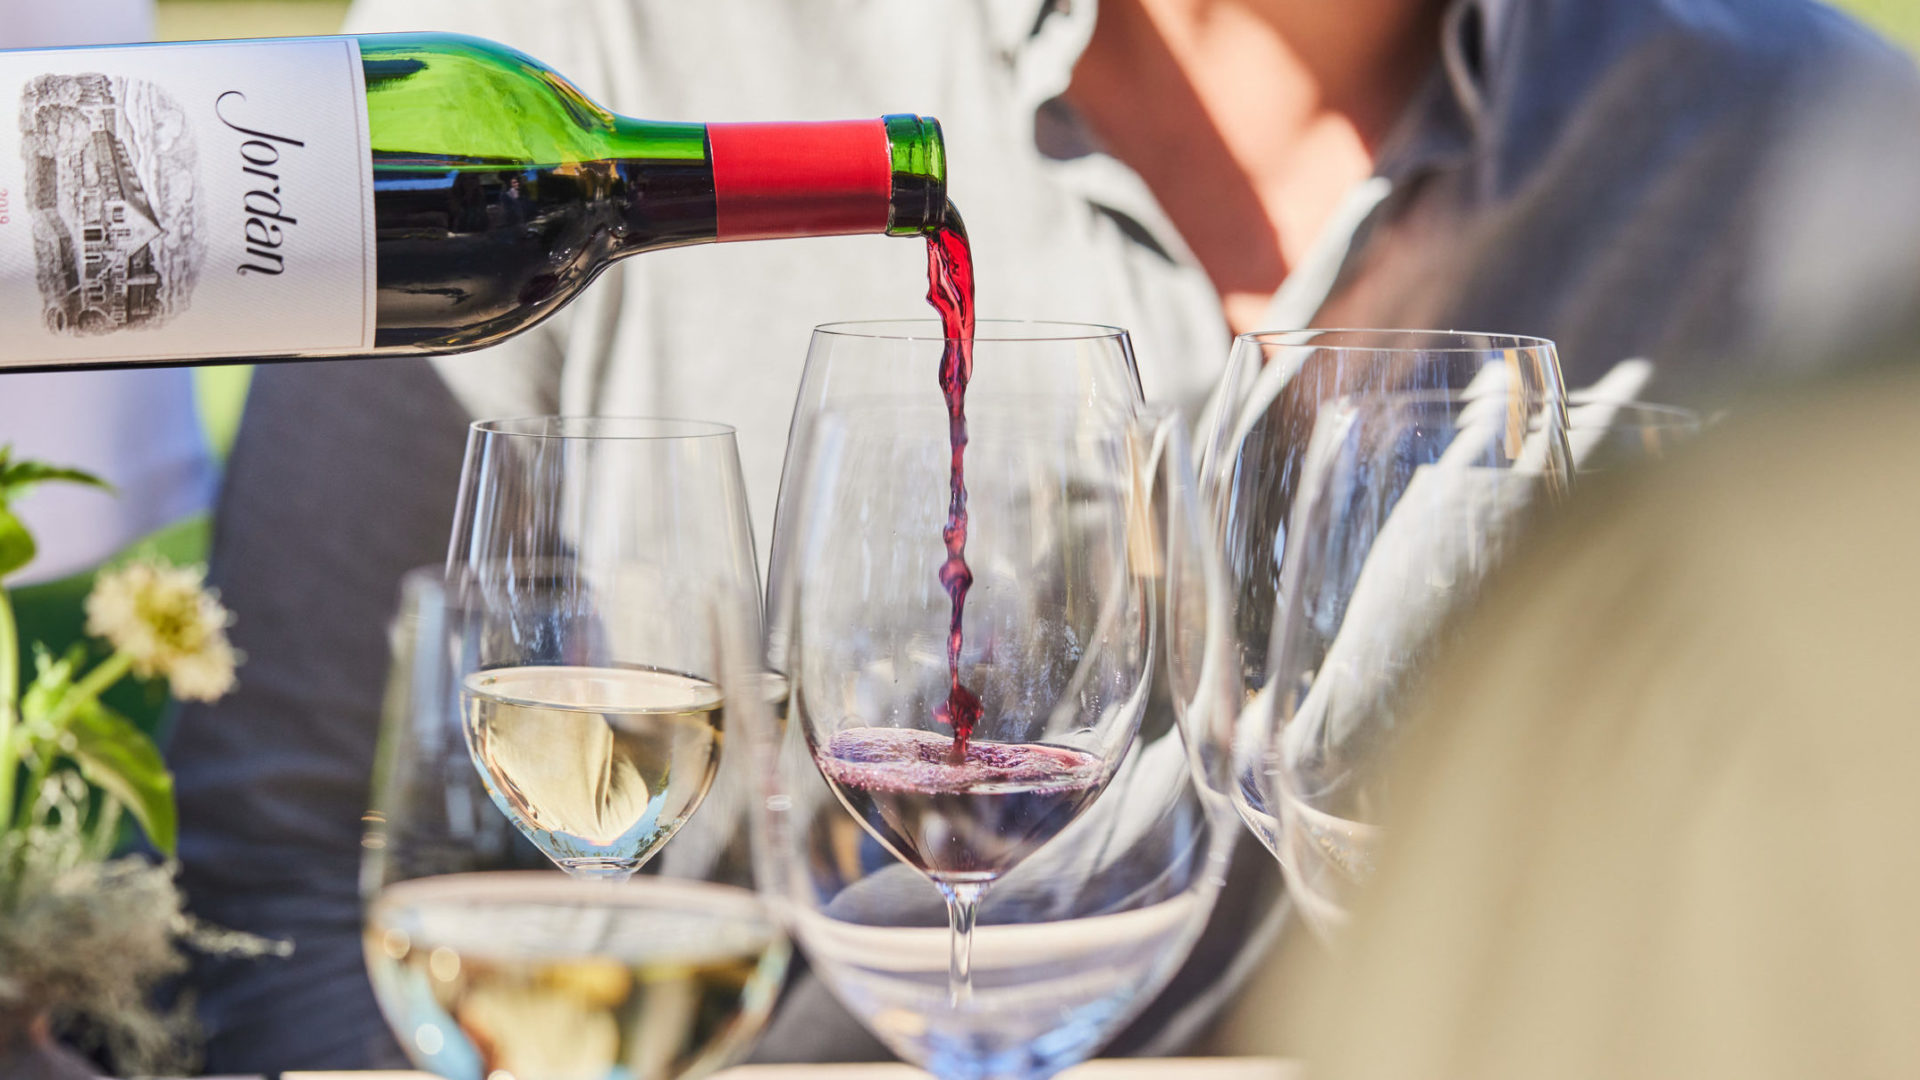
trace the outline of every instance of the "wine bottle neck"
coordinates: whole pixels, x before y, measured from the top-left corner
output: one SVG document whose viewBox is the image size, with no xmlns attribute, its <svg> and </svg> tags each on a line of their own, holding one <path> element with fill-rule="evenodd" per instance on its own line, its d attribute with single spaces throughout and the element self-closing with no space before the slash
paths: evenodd
<svg viewBox="0 0 1920 1080">
<path fill-rule="evenodd" d="M 946 204 L 944 145 L 938 121 L 908 114 L 869 120 L 785 123 L 669 124 L 614 117 L 605 133 L 605 151 L 621 181 L 615 188 L 622 225 L 617 255 L 698 242 L 861 234 L 921 235 L 933 232 L 943 221 Z"/>
<path fill-rule="evenodd" d="M 798 123 L 729 123 L 708 125 L 719 240 L 723 241 L 885 232 L 889 226 L 891 187 L 890 153 L 884 124 L 878 120 Z"/>
<path fill-rule="evenodd" d="M 917 235 L 937 227 L 945 202 L 944 154 L 938 122 L 913 116 L 893 116 L 875 120 L 789 123 L 712 124 L 706 129 L 714 187 L 717 238 L 721 241 L 873 233 Z"/>
</svg>

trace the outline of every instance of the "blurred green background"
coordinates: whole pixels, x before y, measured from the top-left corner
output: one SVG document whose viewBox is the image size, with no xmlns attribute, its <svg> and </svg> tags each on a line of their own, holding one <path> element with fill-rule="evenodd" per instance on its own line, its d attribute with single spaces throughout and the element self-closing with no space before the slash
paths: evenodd
<svg viewBox="0 0 1920 1080">
<path fill-rule="evenodd" d="M 1915 0 L 1844 0 L 1836 5 L 1855 14 L 1914 51 L 1920 52 L 1920 3 Z"/>
</svg>

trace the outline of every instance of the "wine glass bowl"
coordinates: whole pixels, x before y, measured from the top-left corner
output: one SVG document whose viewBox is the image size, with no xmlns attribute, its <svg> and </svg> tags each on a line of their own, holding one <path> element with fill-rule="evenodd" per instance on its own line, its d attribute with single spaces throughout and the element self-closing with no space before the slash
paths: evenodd
<svg viewBox="0 0 1920 1080">
<path fill-rule="evenodd" d="M 1259 696 L 1271 681 L 1270 662 L 1278 615 L 1289 603 L 1283 585 L 1285 560 L 1295 535 L 1291 525 L 1307 475 L 1306 456 L 1325 405 L 1345 397 L 1398 393 L 1499 395 L 1538 406 L 1564 425 L 1565 395 L 1556 350 L 1549 340 L 1509 335 L 1417 330 L 1320 329 L 1248 333 L 1237 337 L 1199 438 L 1200 494 L 1218 544 L 1231 601 L 1233 656 L 1225 665 L 1241 682 L 1239 713 L 1271 709 Z M 1274 807 L 1258 756 L 1265 742 L 1266 713 L 1260 717 L 1210 725 L 1205 753 L 1234 775 L 1229 789 L 1249 828 L 1272 850 L 1280 841 Z"/>
<path fill-rule="evenodd" d="M 474 424 L 448 566 L 462 576 L 465 656 L 461 678 L 468 742 L 494 803 L 558 865 L 579 876 L 626 876 L 647 862 L 697 810 L 714 776 L 725 727 L 710 626 L 690 617 L 720 597 L 758 593 L 740 466 L 731 428 L 680 420 L 541 417 Z"/>
<path fill-rule="evenodd" d="M 1368 877 L 1381 834 L 1377 824 L 1392 793 L 1382 784 L 1383 767 L 1402 730 L 1398 719 L 1405 696 L 1446 656 L 1451 620 L 1477 597 L 1532 513 L 1564 491 L 1573 467 L 1560 403 L 1496 381 L 1462 393 L 1376 393 L 1342 398 L 1323 406 L 1302 459 L 1300 487 L 1291 518 L 1268 668 L 1272 676 L 1242 716 L 1242 782 L 1236 790 L 1242 815 L 1278 857 L 1299 908 L 1322 930 L 1340 926 L 1352 891 Z"/>
<path fill-rule="evenodd" d="M 388 1017 L 408 1038 L 415 1058 L 445 1075 L 556 1080 L 703 1076 L 738 1056 L 766 1022 L 785 971 L 788 948 L 780 928 L 749 891 L 670 878 L 633 883 L 567 881 L 559 874 L 511 872 L 424 879 L 397 884 L 376 898 L 368 910 L 367 951 Z"/>
<path fill-rule="evenodd" d="M 885 582 L 862 581 L 860 592 L 809 587 L 810 597 L 845 600 L 850 621 L 883 620 L 892 646 L 886 662 L 901 671 L 927 675 L 929 655 L 942 655 L 955 633 L 1007 643 L 1018 640 L 1027 667 L 1050 647 L 1055 653 L 1071 644 L 1057 637 L 1050 642 L 1018 619 L 1024 612 L 995 598 L 1018 595 L 1015 578 L 1034 557 L 991 533 L 1020 526 L 988 522 L 968 527 L 967 518 L 998 493 L 1023 520 L 1039 524 L 1059 501 L 1011 502 L 1030 479 L 1023 464 L 991 444 L 1016 418 L 1042 415 L 1053 436 L 1080 415 L 1131 417 L 1141 402 L 1137 371 L 1126 332 L 1112 327 L 1072 323 L 981 320 L 970 343 L 973 365 L 958 431 L 973 430 L 974 440 L 954 445 L 956 428 L 934 376 L 952 343 L 936 319 L 829 323 L 815 329 L 791 427 L 776 523 L 770 586 L 769 657 L 775 671 L 791 667 L 788 637 L 797 624 L 782 607 L 798 594 L 796 577 L 812 582 L 835 568 L 793 551 L 805 490 L 819 473 L 836 473 L 826 499 L 841 503 L 812 516 L 848 540 L 870 533 L 877 513 L 891 516 L 887 526 L 937 541 L 929 545 L 908 542 L 909 533 L 887 538 Z M 1002 727 L 1023 716 L 1031 726 L 1052 703 L 1021 692 L 1019 673 L 995 661 L 1012 657 L 1004 645 L 996 657 L 975 649 L 967 660 L 987 691 L 1002 695 L 995 705 Z M 963 689 L 978 695 L 981 687 L 961 687 L 949 658 L 943 683 L 906 681 L 938 697 L 927 713 L 947 716 Z M 954 528 L 972 566 L 965 583 L 963 624 L 953 623 L 957 566 L 943 543 Z M 1084 621 L 1085 594 L 1065 595 L 1054 629 Z M 836 437 L 825 441 L 815 433 L 822 416 L 839 415 Z M 848 460 L 818 465 L 812 455 L 822 446 Z M 813 540 L 815 553 L 839 556 L 833 537 Z M 940 645 L 929 649 L 929 632 L 938 632 Z"/>
<path fill-rule="evenodd" d="M 898 404 L 887 408 L 844 407 L 816 417 L 815 474 L 806 490 L 791 554 L 806 570 L 791 584 L 792 713 L 834 794 L 894 855 L 919 869 L 962 905 L 1071 823 L 1106 784 L 1139 723 L 1153 644 L 1148 581 L 1138 567 L 1137 493 L 1125 426 L 1101 426 L 1080 410 L 975 408 L 967 460 L 971 577 L 958 653 L 950 654 L 953 605 L 941 573 L 949 557 L 940 537 L 949 512 L 949 446 L 941 408 Z M 978 717 L 970 733 L 953 725 L 948 706 L 957 685 L 977 702 Z"/>
<path fill-rule="evenodd" d="M 1288 537 L 1287 523 L 1300 488 L 1302 459 L 1322 405 L 1341 397 L 1386 392 L 1463 392 L 1491 378 L 1500 380 L 1504 392 L 1530 400 L 1560 402 L 1566 397 L 1555 345 L 1544 339 L 1511 335 L 1415 330 L 1318 329 L 1248 333 L 1237 337 L 1210 410 L 1210 423 L 1199 439 L 1202 490 L 1234 589 L 1239 663 L 1249 697 L 1267 683 L 1267 655 L 1280 593 L 1281 565 Z"/>
<path fill-rule="evenodd" d="M 965 915 L 986 883 L 1064 823 L 1106 776 L 1105 762 L 1072 745 L 1041 752 L 1030 742 L 968 752 L 973 727 L 987 709 L 989 727 L 1019 740 L 1019 729 L 1044 730 L 1056 698 L 1035 688 L 1013 661 L 1030 667 L 1052 649 L 1049 670 L 1072 671 L 1062 652 L 1077 643 L 1024 620 L 1007 582 L 1019 564 L 1018 552 L 997 561 L 968 517 L 984 500 L 969 491 L 968 470 L 987 470 L 1012 499 L 1022 481 L 1045 487 L 1046 477 L 1022 474 L 1018 462 L 988 460 L 969 443 L 1002 425 L 1005 411 L 1130 417 L 1142 401 L 1138 376 L 1127 332 L 1113 327 L 1071 323 L 979 321 L 967 333 L 967 312 L 955 309 L 963 337 L 950 337 L 942 320 L 902 320 L 825 324 L 814 332 L 791 424 L 773 540 L 767 656 L 771 670 L 791 677 L 802 662 L 796 639 L 802 623 L 791 608 L 798 596 L 846 598 L 834 617 L 848 628 L 842 656 L 809 674 L 806 691 L 827 707 L 827 690 L 840 680 L 838 719 L 811 729 L 826 769 L 874 829 L 946 882 L 954 907 L 954 990 L 965 993 Z M 821 588 L 845 546 L 813 534 L 804 553 L 796 551 L 807 514 L 861 544 L 851 553 L 884 571 L 885 581 Z M 847 504 L 815 513 L 805 504 L 823 475 L 845 479 L 823 499 Z M 862 418 L 853 437 L 822 438 L 817 427 L 831 415 Z M 853 507 L 853 476 L 877 486 L 853 518 L 832 516 Z M 937 725 L 956 734 L 945 762 L 930 731 Z M 941 823 L 950 810 L 956 820 L 997 821 L 991 828 L 951 828 Z M 1045 498 L 1028 508 L 1008 500 L 1009 513 L 1047 513 Z M 1009 823 L 1007 813 L 1034 824 L 1022 839 Z M 977 648 L 984 639 L 998 643 L 992 654 Z M 911 725 L 877 718 L 912 715 Z M 826 451 L 849 460 L 816 461 Z M 1089 602 L 1076 591 L 1075 613 Z M 938 811 L 921 803 L 938 795 Z M 969 632 L 976 648 L 964 656 Z"/>
</svg>

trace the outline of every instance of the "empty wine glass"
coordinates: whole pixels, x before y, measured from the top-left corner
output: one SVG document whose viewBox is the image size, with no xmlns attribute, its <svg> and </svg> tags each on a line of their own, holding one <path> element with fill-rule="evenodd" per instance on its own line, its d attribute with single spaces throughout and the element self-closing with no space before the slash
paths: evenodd
<svg viewBox="0 0 1920 1080">
<path fill-rule="evenodd" d="M 790 951 L 786 938 L 754 887 L 746 791 L 751 756 L 724 754 L 713 792 L 665 851 L 632 879 L 579 879 L 559 871 L 494 807 L 467 748 L 462 686 L 486 626 L 483 594 L 474 579 L 421 571 L 408 576 L 393 634 L 394 654 L 364 845 L 365 955 L 379 1006 L 413 1064 L 454 1080 L 677 1080 L 708 1074 L 744 1054 L 763 1027 L 783 981 Z M 752 593 L 746 592 L 679 609 L 680 623 L 716 652 L 704 665 L 724 694 L 730 723 L 770 726 L 758 677 Z"/>
<path fill-rule="evenodd" d="M 1340 925 L 1351 889 L 1367 876 L 1378 841 L 1377 821 L 1387 796 L 1380 782 L 1385 756 L 1400 733 L 1400 702 L 1442 655 L 1450 616 L 1474 599 L 1531 512 L 1564 491 L 1572 468 L 1560 403 L 1496 381 L 1462 393 L 1387 393 L 1340 398 L 1322 408 L 1301 463 L 1269 663 L 1270 679 L 1242 715 L 1240 809 L 1279 859 L 1298 907 L 1321 929 Z"/>
<path fill-rule="evenodd" d="M 941 586 L 948 450 L 938 401 L 924 408 L 839 406 L 817 416 L 808 477 L 798 477 L 781 608 L 788 613 L 791 707 L 788 727 L 770 732 L 773 765 L 764 773 L 768 863 L 762 877 L 825 984 L 895 1052 L 943 1078 L 1044 1077 L 1087 1057 L 1150 1000 L 1183 959 L 1210 914 L 1238 828 L 1223 794 L 1206 790 L 1172 710 L 1147 709 L 1157 641 L 1179 642 L 1181 671 L 1204 668 L 1205 628 L 1159 628 L 1175 614 L 1207 610 L 1194 596 L 1169 604 L 1164 589 L 1205 541 L 1170 548 L 1168 518 L 1190 527 L 1196 503 L 1165 498 L 1167 475 L 1192 488 L 1183 440 L 1157 423 L 1056 406 L 974 408 L 967 456 L 974 586 L 967 599 L 960 679 L 979 696 L 983 711 L 962 755 L 938 712 L 950 694 L 948 596 Z"/>
<path fill-rule="evenodd" d="M 1302 482 L 1302 463 L 1321 406 L 1342 396 L 1373 392 L 1463 392 L 1476 388 L 1547 402 L 1560 411 L 1565 394 L 1554 344 L 1544 339 L 1451 331 L 1328 329 L 1243 334 L 1236 340 L 1199 440 L 1201 488 L 1234 597 L 1233 626 L 1245 702 L 1267 685 L 1275 615 L 1282 607 L 1282 566 L 1289 536 L 1288 525 Z M 1236 792 L 1249 826 L 1272 846 L 1271 818 L 1264 812 L 1255 776 L 1245 773 Z M 1217 752 L 1225 759 L 1238 753 L 1229 747 Z"/>
<path fill-rule="evenodd" d="M 711 625 L 694 617 L 722 596 L 749 595 L 757 598 L 757 577 L 741 471 L 732 428 L 684 420 L 541 417 L 476 423 L 471 432 L 448 564 L 471 591 L 470 668 L 462 674 L 471 749 L 496 805 L 559 865 L 575 875 L 621 877 L 633 873 L 673 836 L 705 798 L 720 756 L 723 711 Z"/>
</svg>

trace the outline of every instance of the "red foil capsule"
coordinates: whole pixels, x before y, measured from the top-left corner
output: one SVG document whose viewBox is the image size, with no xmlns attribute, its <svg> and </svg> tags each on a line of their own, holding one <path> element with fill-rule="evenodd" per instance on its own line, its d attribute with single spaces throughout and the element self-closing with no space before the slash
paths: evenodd
<svg viewBox="0 0 1920 1080">
<path fill-rule="evenodd" d="M 877 233 L 887 231 L 892 187 L 891 150 L 883 120 L 709 124 L 708 135 L 715 191 L 718 240 L 727 241 L 821 235 Z"/>
</svg>

